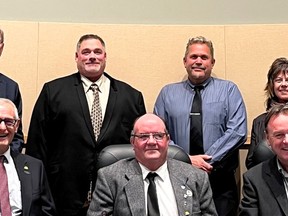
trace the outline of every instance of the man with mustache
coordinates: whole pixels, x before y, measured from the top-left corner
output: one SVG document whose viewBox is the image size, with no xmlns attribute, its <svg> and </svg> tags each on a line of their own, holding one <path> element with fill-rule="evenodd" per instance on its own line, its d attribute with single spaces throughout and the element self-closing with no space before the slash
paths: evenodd
<svg viewBox="0 0 288 216">
<path fill-rule="evenodd" d="M 64 216 L 85 216 L 91 199 L 91 194 L 95 184 L 96 174 L 95 167 L 98 155 L 101 150 L 109 145 L 125 143 L 129 143 L 130 135 L 135 119 L 142 115 L 146 112 L 142 93 L 125 83 L 115 79 L 104 72 L 106 64 L 106 53 L 105 44 L 102 38 L 97 35 L 91 34 L 81 36 L 76 46 L 75 60 L 77 64 L 78 72 L 49 82 L 45 83 L 34 108 L 29 129 L 26 153 L 42 160 L 46 168 L 52 193 L 59 215 Z"/>
<path fill-rule="evenodd" d="M 167 123 L 171 138 L 173 142 L 182 147 L 186 152 L 190 154 L 190 158 L 193 165 L 205 171 L 209 174 L 210 181 L 213 193 L 213 197 L 217 211 L 220 216 L 236 216 L 239 201 L 236 182 L 234 174 L 235 170 L 238 166 L 238 148 L 246 141 L 247 131 L 246 109 L 241 95 L 236 85 L 232 82 L 212 77 L 211 74 L 215 62 L 213 44 L 203 36 L 199 36 L 189 40 L 186 47 L 186 51 L 183 60 L 188 76 L 187 80 L 177 83 L 167 85 L 161 91 L 156 101 L 154 109 L 154 113 L 163 118 Z M 199 112 L 194 113 L 191 109 L 193 100 L 197 90 L 198 92 L 198 100 L 202 101 Z M 190 137 L 197 131 L 197 142 L 199 145 L 197 151 L 195 151 L 196 141 Z M 194 127 L 195 118 L 192 114 L 200 117 L 200 125 Z"/>
</svg>

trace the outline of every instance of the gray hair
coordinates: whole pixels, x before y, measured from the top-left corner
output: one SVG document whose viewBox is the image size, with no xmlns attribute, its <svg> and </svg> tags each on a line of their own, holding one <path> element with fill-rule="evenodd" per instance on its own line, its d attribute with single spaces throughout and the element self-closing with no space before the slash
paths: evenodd
<svg viewBox="0 0 288 216">
<path fill-rule="evenodd" d="M 14 111 L 14 118 L 17 120 L 19 120 L 19 117 L 17 108 L 14 103 L 10 100 L 5 98 L 0 98 L 0 105 L 7 104 L 11 105 L 13 107 Z"/>
</svg>

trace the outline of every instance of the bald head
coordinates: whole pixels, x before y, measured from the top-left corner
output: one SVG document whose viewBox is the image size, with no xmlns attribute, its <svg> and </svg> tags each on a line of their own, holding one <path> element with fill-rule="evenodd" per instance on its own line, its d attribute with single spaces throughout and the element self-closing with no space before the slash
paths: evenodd
<svg viewBox="0 0 288 216">
<path fill-rule="evenodd" d="M 137 119 L 134 124 L 133 130 L 134 134 L 135 132 L 136 134 L 139 129 L 139 128 L 143 128 L 143 126 L 152 125 L 157 125 L 162 128 L 165 133 L 167 133 L 167 131 L 164 120 L 160 118 L 160 117 L 156 115 L 151 113 L 147 113 Z"/>
<path fill-rule="evenodd" d="M 130 141 L 134 148 L 135 153 L 135 157 L 137 161 L 149 169 L 149 170 L 154 171 L 164 164 L 167 159 L 168 146 L 169 142 L 169 135 L 166 129 L 165 123 L 161 118 L 154 114 L 149 113 L 142 116 L 135 121 L 134 127 L 132 132 Z"/>
</svg>

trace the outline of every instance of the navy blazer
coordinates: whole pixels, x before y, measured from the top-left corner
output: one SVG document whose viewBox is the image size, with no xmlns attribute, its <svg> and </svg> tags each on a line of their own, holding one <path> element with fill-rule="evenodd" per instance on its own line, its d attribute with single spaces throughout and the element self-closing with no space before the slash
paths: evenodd
<svg viewBox="0 0 288 216">
<path fill-rule="evenodd" d="M 32 115 L 28 136 L 26 153 L 42 160 L 45 166 L 50 184 L 51 189 L 58 213 L 62 216 L 68 216 L 79 215 L 85 201 L 92 181 L 94 187 L 96 172 L 94 171 L 98 155 L 103 148 L 109 145 L 114 144 L 129 143 L 130 135 L 135 119 L 146 112 L 143 97 L 141 93 L 126 83 L 114 79 L 105 73 L 105 75 L 110 81 L 110 88 L 109 97 L 101 130 L 97 142 L 95 141 L 88 104 L 79 72 L 71 75 L 54 80 L 45 84 L 35 105 Z"/>
<path fill-rule="evenodd" d="M 22 116 L 22 100 L 18 84 L 14 81 L 8 77 L 3 74 L 0 73 L 0 98 L 5 98 L 9 99 L 14 103 L 18 110 L 19 117 L 21 118 Z M 13 151 L 17 152 L 21 152 L 23 146 L 24 140 L 23 142 L 22 122 L 20 122 L 17 133 L 16 133 L 12 142 L 10 145 L 10 149 Z"/>
<path fill-rule="evenodd" d="M 22 216 L 57 216 L 55 205 L 53 200 L 44 168 L 43 164 L 40 160 L 31 157 L 27 155 L 16 153 L 11 151 L 11 155 L 14 161 L 15 166 L 17 171 L 21 186 L 22 210 Z"/>
</svg>

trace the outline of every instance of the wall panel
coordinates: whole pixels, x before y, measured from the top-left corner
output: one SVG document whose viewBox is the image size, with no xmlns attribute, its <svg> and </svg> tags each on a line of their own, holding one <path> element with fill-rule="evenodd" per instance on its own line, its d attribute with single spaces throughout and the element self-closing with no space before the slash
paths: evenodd
<svg viewBox="0 0 288 216">
<path fill-rule="evenodd" d="M 44 83 L 53 79 L 70 74 L 76 71 L 75 54 L 76 43 L 81 35 L 88 33 L 98 34 L 105 40 L 108 58 L 106 71 L 114 77 L 128 83 L 143 92 L 148 112 L 152 111 L 157 96 L 160 90 L 165 84 L 180 81 L 186 78 L 186 73 L 182 60 L 188 38 L 199 35 L 203 35 L 212 40 L 214 44 L 216 63 L 212 74 L 217 77 L 231 80 L 237 84 L 244 97 L 248 113 L 248 124 L 250 133 L 252 119 L 264 111 L 264 93 L 263 89 L 266 81 L 266 74 L 270 65 L 275 58 L 288 55 L 288 43 L 285 37 L 288 33 L 288 25 L 179 25 L 110 25 L 71 23 L 21 22 L 0 21 L 0 26 L 5 32 L 5 48 L 0 61 L 0 69 L 19 83 L 23 97 L 24 105 L 24 113 L 23 118 L 24 130 L 27 134 L 31 112 L 36 99 Z"/>
</svg>

